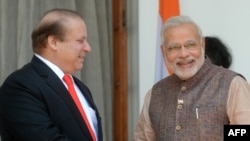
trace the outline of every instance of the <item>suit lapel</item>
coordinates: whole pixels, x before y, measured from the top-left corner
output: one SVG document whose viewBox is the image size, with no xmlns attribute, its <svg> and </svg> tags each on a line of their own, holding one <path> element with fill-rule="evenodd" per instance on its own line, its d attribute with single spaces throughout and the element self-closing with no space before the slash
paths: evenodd
<svg viewBox="0 0 250 141">
<path fill-rule="evenodd" d="M 78 124 L 89 139 L 90 140 L 91 140 L 91 136 L 85 123 L 81 116 L 80 112 L 78 110 L 76 105 L 75 104 L 68 91 L 62 82 L 54 72 L 45 64 L 42 61 L 35 57 L 34 56 L 31 62 L 32 64 L 36 70 L 41 76 L 41 77 L 45 77 L 47 80 L 48 85 L 53 89 L 55 90 L 56 94 L 57 94 L 63 99 L 65 103 L 69 108 L 75 118 L 78 123 Z"/>
<path fill-rule="evenodd" d="M 99 139 L 102 139 L 102 129 L 101 122 L 101 118 L 99 114 L 98 110 L 93 100 L 92 95 L 90 91 L 87 86 L 84 85 L 81 81 L 74 77 L 74 80 L 76 84 L 79 88 L 83 94 L 90 106 L 95 110 L 98 124 L 98 135 Z"/>
<path fill-rule="evenodd" d="M 94 103 L 91 93 L 87 87 L 79 80 L 74 77 L 74 80 L 76 84 L 79 88 L 82 93 L 90 106 L 95 110 L 97 110 L 96 105 Z"/>
<path fill-rule="evenodd" d="M 101 122 L 101 118 L 99 114 L 98 110 L 93 100 L 92 95 L 90 91 L 87 86 L 84 85 L 81 81 L 74 77 L 73 77 L 76 84 L 77 85 L 84 96 L 88 103 L 91 107 L 95 111 L 97 120 L 98 128 L 98 135 L 97 135 L 100 140 L 102 137 L 102 129 Z"/>
</svg>

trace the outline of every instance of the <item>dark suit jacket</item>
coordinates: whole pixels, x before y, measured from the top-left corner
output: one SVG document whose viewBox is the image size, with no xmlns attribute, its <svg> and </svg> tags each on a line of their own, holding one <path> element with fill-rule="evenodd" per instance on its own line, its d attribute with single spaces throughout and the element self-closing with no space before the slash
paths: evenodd
<svg viewBox="0 0 250 141">
<path fill-rule="evenodd" d="M 2 141 L 92 141 L 91 136 L 77 108 L 64 85 L 58 77 L 49 67 L 36 57 L 33 56 L 32 61 L 19 70 L 12 73 L 4 82 L 0 89 L 0 125 Z M 75 82 L 82 92 L 90 105 L 96 112 L 98 123 L 98 135 L 99 141 L 102 141 L 101 119 L 95 104 L 94 103 L 90 90 L 79 80 L 74 77 Z"/>
</svg>

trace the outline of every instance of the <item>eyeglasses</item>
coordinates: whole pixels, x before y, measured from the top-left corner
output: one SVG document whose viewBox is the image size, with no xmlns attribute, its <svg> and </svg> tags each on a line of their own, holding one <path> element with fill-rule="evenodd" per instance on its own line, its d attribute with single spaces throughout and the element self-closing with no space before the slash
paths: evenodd
<svg viewBox="0 0 250 141">
<path fill-rule="evenodd" d="M 167 52 L 172 53 L 176 53 L 180 51 L 183 45 L 185 49 L 190 51 L 195 50 L 198 48 L 199 43 L 193 40 L 190 40 L 188 41 L 182 45 L 177 43 L 172 43 L 166 46 L 163 47 L 165 47 Z"/>
</svg>

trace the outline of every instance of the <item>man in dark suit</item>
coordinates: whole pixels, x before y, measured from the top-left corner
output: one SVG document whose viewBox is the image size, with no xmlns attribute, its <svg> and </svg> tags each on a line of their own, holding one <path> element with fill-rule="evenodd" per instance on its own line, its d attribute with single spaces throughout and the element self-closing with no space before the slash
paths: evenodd
<svg viewBox="0 0 250 141">
<path fill-rule="evenodd" d="M 102 141 L 102 134 L 101 119 L 96 106 L 94 103 L 90 90 L 78 79 L 70 75 L 83 68 L 84 59 L 91 50 L 87 40 L 87 31 L 85 23 L 81 16 L 74 11 L 63 9 L 54 9 L 46 12 L 32 33 L 32 42 L 34 55 L 30 63 L 26 64 L 25 66 L 11 74 L 7 78 L 0 89 L 0 125 L 2 141 Z M 73 88 L 76 91 L 75 96 L 77 97 L 72 96 L 68 90 L 70 86 L 64 80 L 65 73 L 73 82 Z M 79 100 L 76 103 L 75 99 Z"/>
</svg>

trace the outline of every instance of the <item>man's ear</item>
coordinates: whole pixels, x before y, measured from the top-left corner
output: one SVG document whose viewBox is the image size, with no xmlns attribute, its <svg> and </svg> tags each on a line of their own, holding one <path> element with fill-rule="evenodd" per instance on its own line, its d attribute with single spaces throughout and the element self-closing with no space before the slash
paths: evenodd
<svg viewBox="0 0 250 141">
<path fill-rule="evenodd" d="M 165 52 L 164 54 L 165 51 L 164 49 L 165 49 L 162 44 L 161 47 L 160 45 L 162 55 L 164 56 Z"/>
<path fill-rule="evenodd" d="M 205 49 L 205 37 L 202 38 L 201 46 Z"/>
<path fill-rule="evenodd" d="M 48 46 L 54 50 L 57 50 L 57 38 L 53 35 L 49 35 L 47 39 L 47 42 Z"/>
<path fill-rule="evenodd" d="M 163 58 L 164 63 L 166 68 L 166 70 L 170 76 L 171 74 L 172 76 L 173 72 L 167 65 L 167 58 L 165 50 L 166 49 L 162 44 L 161 46 L 161 51 Z"/>
</svg>

